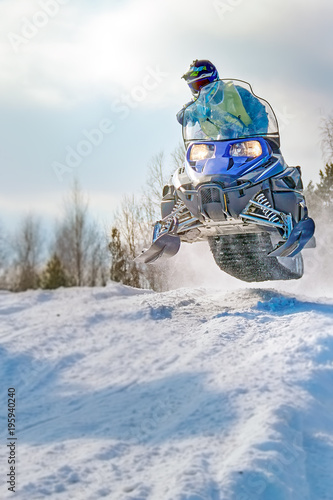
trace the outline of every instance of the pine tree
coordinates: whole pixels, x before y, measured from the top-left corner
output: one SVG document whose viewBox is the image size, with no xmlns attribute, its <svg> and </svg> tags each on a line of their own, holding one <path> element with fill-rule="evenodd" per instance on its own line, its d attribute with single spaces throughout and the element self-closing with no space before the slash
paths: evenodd
<svg viewBox="0 0 333 500">
<path fill-rule="evenodd" d="M 333 206 L 333 163 L 327 163 L 323 172 L 321 169 L 319 173 L 320 181 L 317 185 L 316 194 L 320 196 L 325 206 Z"/>
<path fill-rule="evenodd" d="M 64 287 L 69 286 L 69 282 L 67 277 L 63 266 L 58 256 L 54 254 L 47 264 L 45 269 L 42 274 L 40 280 L 40 285 L 42 289 L 55 289 L 63 286 Z"/>
<path fill-rule="evenodd" d="M 121 243 L 120 232 L 117 227 L 113 227 L 111 233 L 111 241 L 109 244 L 109 248 L 111 255 L 111 260 L 110 279 L 117 282 L 137 288 L 141 288 L 140 273 L 138 267 L 134 261 L 133 263 L 133 258 L 126 247 Z"/>
<path fill-rule="evenodd" d="M 111 231 L 111 241 L 109 245 L 109 249 L 111 254 L 111 261 L 110 278 L 112 281 L 124 283 L 126 280 L 126 264 L 127 258 L 125 250 L 122 245 L 120 238 L 120 234 L 119 230 L 114 226 Z"/>
<path fill-rule="evenodd" d="M 317 222 L 320 220 L 325 221 L 325 223 L 331 222 L 333 218 L 333 163 L 327 163 L 325 169 L 319 171 L 320 183 L 315 184 L 311 181 L 308 185 L 305 192 L 306 199 L 309 209 L 310 214 Z"/>
</svg>

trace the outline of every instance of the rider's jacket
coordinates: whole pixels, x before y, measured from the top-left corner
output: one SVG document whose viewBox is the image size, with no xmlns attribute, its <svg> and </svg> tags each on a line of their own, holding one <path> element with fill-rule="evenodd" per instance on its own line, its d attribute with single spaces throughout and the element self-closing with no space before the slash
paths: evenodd
<svg viewBox="0 0 333 500">
<path fill-rule="evenodd" d="M 185 127 L 189 122 L 199 122 L 201 128 L 206 135 L 211 135 L 212 127 L 220 126 L 225 129 L 246 128 L 247 132 L 251 133 L 253 127 L 253 133 L 259 130 L 266 132 L 268 127 L 268 119 L 265 107 L 256 97 L 243 87 L 234 84 L 230 81 L 225 82 L 219 81 L 214 85 L 210 85 L 207 92 L 204 86 L 200 94 L 200 103 L 198 101 L 196 106 L 188 107 L 196 101 L 191 101 L 184 106 L 177 114 L 177 121 Z"/>
</svg>

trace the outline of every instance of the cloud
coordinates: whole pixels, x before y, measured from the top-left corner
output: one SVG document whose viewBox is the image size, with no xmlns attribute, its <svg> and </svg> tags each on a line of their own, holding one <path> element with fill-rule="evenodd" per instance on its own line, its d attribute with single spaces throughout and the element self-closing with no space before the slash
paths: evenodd
<svg viewBox="0 0 333 500">
<path fill-rule="evenodd" d="M 30 1 L 30 10 L 26 8 L 20 11 L 21 2 L 14 7 L 6 1 L 0 7 L 0 14 L 6 15 L 8 28 L 7 39 L 2 40 L 0 47 L 0 60 L 5 74 L 0 87 L 2 95 L 8 98 L 36 101 L 53 106 L 62 103 L 75 103 L 92 95 L 102 93 L 115 97 L 124 91 L 129 92 L 146 78 L 148 69 L 157 70 L 156 59 L 148 49 L 154 45 L 150 33 L 151 24 L 155 22 L 158 15 L 156 6 L 147 0 L 141 3 L 135 2 L 116 8 L 108 6 L 103 12 L 94 12 L 74 2 L 70 5 L 59 6 L 58 15 L 50 17 L 44 26 L 38 27 L 36 13 L 43 13 L 43 9 L 34 10 Z M 19 12 L 20 21 L 14 18 Z M 49 0 L 56 4 L 59 0 Z M 41 14 L 40 21 L 44 21 Z"/>
<path fill-rule="evenodd" d="M 31 198 L 31 193 L 20 193 L 20 195 L 10 196 L 2 193 L 0 200 L 0 214 L 6 214 L 6 218 L 1 217 L 1 221 L 5 221 L 9 226 L 14 225 L 26 215 L 29 214 L 42 215 L 43 220 L 48 222 L 47 223 L 49 229 L 55 221 L 61 218 L 64 200 L 64 193 L 47 191 L 48 192 L 37 194 L 39 195 Z M 121 202 L 121 195 L 114 193 L 106 193 L 102 191 L 89 190 L 89 212 L 91 216 L 106 228 L 109 228 L 113 218 L 113 214 Z M 69 193 L 70 187 L 69 185 L 67 193 Z"/>
<path fill-rule="evenodd" d="M 37 103 L 43 106 L 69 106 L 103 94 L 109 99 L 119 99 L 123 93 L 131 93 L 134 87 L 141 86 L 147 75 L 147 68 L 159 69 L 170 76 L 161 81 L 157 92 L 150 92 L 144 105 L 161 105 L 172 100 L 184 87 L 180 77 L 194 57 L 212 59 L 228 77 L 232 76 L 267 79 L 274 70 L 278 76 L 291 79 L 304 79 L 304 84 L 311 86 L 315 77 L 309 68 L 314 65 L 319 73 L 332 63 L 330 19 L 333 13 L 333 5 L 327 0 L 321 0 L 306 6 L 299 0 L 294 2 L 257 0 L 210 0 L 203 5 L 200 0 L 170 0 L 161 4 L 152 0 L 101 2 L 97 5 L 76 0 L 16 0 L 6 0 L 0 3 L 0 17 L 5 20 L 6 30 L 0 44 L 0 61 L 2 69 L 0 88 L 2 99 Z M 11 33 L 26 39 L 26 43 L 14 43 Z M 319 83 L 319 89 L 326 86 Z"/>
<path fill-rule="evenodd" d="M 60 199 L 54 194 L 49 193 L 45 194 L 39 194 L 39 196 L 32 199 L 29 192 L 24 194 L 22 191 L 18 196 L 12 196 L 2 193 L 0 201 L 0 213 L 6 213 L 8 218 L 15 217 L 20 217 L 23 215 L 28 213 L 43 214 L 43 216 L 48 217 L 55 215 L 57 212 L 57 203 L 59 207 Z"/>
</svg>

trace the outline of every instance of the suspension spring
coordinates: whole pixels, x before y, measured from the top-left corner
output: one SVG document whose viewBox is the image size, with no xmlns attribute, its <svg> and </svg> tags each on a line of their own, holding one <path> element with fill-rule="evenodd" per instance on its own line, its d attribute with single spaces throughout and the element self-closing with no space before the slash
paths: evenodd
<svg viewBox="0 0 333 500">
<path fill-rule="evenodd" d="M 182 200 L 178 200 L 174 207 L 172 211 L 163 221 L 163 229 L 164 231 L 168 231 L 173 223 L 176 217 L 179 223 L 191 217 L 190 213 L 185 205 Z"/>
<path fill-rule="evenodd" d="M 266 206 L 268 208 L 262 208 L 262 210 L 265 216 L 271 222 L 277 223 L 280 222 L 279 217 L 275 214 L 271 212 L 272 207 L 271 205 L 263 193 L 259 193 L 255 201 L 256 201 L 262 205 Z"/>
</svg>

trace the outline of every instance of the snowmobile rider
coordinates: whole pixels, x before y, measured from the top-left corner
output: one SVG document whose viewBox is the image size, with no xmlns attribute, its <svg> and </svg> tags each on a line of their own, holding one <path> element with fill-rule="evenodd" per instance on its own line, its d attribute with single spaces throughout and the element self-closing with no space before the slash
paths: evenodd
<svg viewBox="0 0 333 500">
<path fill-rule="evenodd" d="M 208 136 L 216 134 L 216 129 L 221 128 L 224 135 L 231 137 L 239 135 L 241 130 L 258 135 L 267 133 L 268 125 L 268 119 L 265 107 L 262 103 L 247 90 L 240 86 L 234 85 L 232 81 L 220 81 L 216 67 L 208 60 L 194 60 L 188 71 L 182 76 L 185 80 L 189 87 L 193 96 L 193 100 L 186 104 L 177 114 L 177 121 L 185 127 L 189 124 L 193 126 L 198 121 L 202 131 Z M 196 106 L 189 108 L 188 112 L 184 113 L 185 109 L 191 104 L 197 100 L 202 89 L 207 86 L 205 94 L 201 94 Z M 215 82 L 215 85 L 209 85 Z"/>
</svg>

